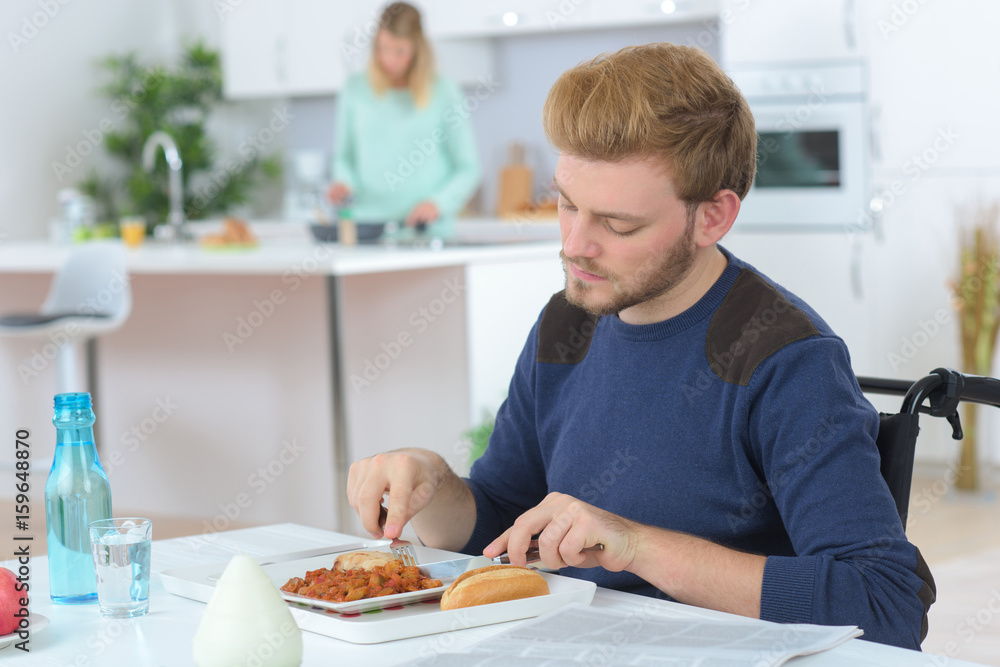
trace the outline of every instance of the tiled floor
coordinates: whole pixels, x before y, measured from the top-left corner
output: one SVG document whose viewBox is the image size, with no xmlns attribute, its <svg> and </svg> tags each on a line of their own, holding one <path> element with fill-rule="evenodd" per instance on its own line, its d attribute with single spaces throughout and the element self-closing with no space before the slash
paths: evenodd
<svg viewBox="0 0 1000 667">
<path fill-rule="evenodd" d="M 943 477 L 915 477 L 912 488 L 910 516 L 907 529 L 910 540 L 920 548 L 937 582 L 938 598 L 929 613 L 930 631 L 923 645 L 924 652 L 1000 667 L 1000 506 L 994 489 L 972 494 L 954 492 Z M 154 515 L 154 539 L 162 539 L 200 533 L 205 529 L 202 521 Z M 44 533 L 33 531 L 32 553 L 41 554 L 45 552 Z M 0 500 L 0 517 L 13 515 L 11 502 Z M 947 664 L 943 657 L 940 662 L 931 658 L 927 666 Z M 32 521 L 32 528 L 42 529 L 44 521 Z M 249 527 L 245 524 L 231 526 L 235 528 Z M 128 515 L 124 508 L 118 515 Z"/>
<path fill-rule="evenodd" d="M 929 632 L 922 649 L 927 653 L 991 665 L 1000 665 L 1000 508 L 995 487 L 976 493 L 961 493 L 950 489 L 944 477 L 932 478 L 914 478 L 907 531 L 911 541 L 921 549 L 935 578 L 938 596 L 929 613 Z M 947 664 L 943 659 L 928 664 Z"/>
</svg>

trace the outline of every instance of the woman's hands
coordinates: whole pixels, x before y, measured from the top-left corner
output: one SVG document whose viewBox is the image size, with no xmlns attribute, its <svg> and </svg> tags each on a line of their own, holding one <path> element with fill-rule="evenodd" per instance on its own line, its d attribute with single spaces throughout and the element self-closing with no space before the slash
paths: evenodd
<svg viewBox="0 0 1000 667">
<path fill-rule="evenodd" d="M 430 223 L 436 220 L 440 216 L 440 212 L 436 204 L 433 201 L 427 200 L 416 205 L 408 215 L 405 221 L 405 225 L 411 227 L 421 223 Z"/>
<path fill-rule="evenodd" d="M 335 182 L 329 186 L 326 194 L 328 199 L 338 206 L 342 205 L 345 199 L 350 196 L 352 192 L 349 186 L 341 182 Z"/>
<path fill-rule="evenodd" d="M 410 211 L 405 220 L 405 226 L 412 227 L 422 223 L 432 223 L 440 217 L 440 212 L 437 206 L 433 201 L 426 200 L 419 203 Z M 326 194 L 327 198 L 335 204 L 339 206 L 352 194 L 351 188 L 344 183 L 340 182 L 335 182 L 328 187 Z"/>
</svg>

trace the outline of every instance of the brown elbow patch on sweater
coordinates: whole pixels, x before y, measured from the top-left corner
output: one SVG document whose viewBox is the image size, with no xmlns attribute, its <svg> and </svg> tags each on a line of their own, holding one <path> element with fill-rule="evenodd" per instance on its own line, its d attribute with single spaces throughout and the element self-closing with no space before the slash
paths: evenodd
<svg viewBox="0 0 1000 667">
<path fill-rule="evenodd" d="M 936 585 L 931 572 L 918 548 L 917 550 L 917 566 L 916 573 L 923 582 L 923 585 L 918 593 L 918 597 L 923 605 L 924 609 L 921 625 L 920 639 L 921 643 L 925 639 L 928 632 L 928 611 L 931 605 L 936 599 Z"/>
</svg>

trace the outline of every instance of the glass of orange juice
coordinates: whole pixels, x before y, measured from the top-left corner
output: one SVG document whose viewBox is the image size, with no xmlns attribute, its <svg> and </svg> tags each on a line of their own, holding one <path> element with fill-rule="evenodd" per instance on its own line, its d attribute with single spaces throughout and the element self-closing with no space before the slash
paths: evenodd
<svg viewBox="0 0 1000 667">
<path fill-rule="evenodd" d="M 124 244 L 130 248 L 137 248 L 143 243 L 146 233 L 146 222 L 144 218 L 140 216 L 128 216 L 121 219 L 119 225 L 120 231 L 120 235 Z"/>
</svg>

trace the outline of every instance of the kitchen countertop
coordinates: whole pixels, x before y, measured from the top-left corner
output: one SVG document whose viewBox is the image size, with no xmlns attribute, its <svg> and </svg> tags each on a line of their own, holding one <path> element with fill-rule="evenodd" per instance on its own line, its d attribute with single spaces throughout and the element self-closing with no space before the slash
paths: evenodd
<svg viewBox="0 0 1000 667">
<path fill-rule="evenodd" d="M 351 275 L 552 257 L 557 258 L 560 247 L 558 226 L 552 223 L 510 223 L 485 219 L 458 223 L 455 237 L 439 249 L 401 244 L 365 244 L 349 247 L 313 242 L 305 225 L 290 223 L 252 223 L 252 229 L 259 236 L 260 245 L 249 249 L 206 249 L 195 244 L 171 244 L 148 241 L 139 248 L 129 251 L 129 270 L 134 274 L 269 274 L 283 275 L 290 272 L 304 274 Z M 46 240 L 12 241 L 0 244 L 0 273 L 49 273 L 61 266 L 73 247 L 54 245 Z M 195 235 L 211 228 L 208 223 L 195 226 Z"/>
</svg>

